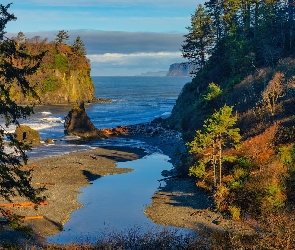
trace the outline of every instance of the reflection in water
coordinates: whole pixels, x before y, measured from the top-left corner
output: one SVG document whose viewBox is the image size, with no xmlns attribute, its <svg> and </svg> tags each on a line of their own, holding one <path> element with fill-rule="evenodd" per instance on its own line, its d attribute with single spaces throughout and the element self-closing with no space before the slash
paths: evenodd
<svg viewBox="0 0 295 250">
<path fill-rule="evenodd" d="M 59 234 L 48 238 L 48 242 L 65 243 L 71 243 L 84 236 L 93 240 L 103 231 L 123 231 L 129 228 L 139 227 L 143 230 L 147 230 L 159 225 L 154 223 L 144 215 L 144 210 L 146 206 L 151 204 L 151 198 L 159 186 L 158 180 L 162 178 L 161 173 L 162 170 L 171 170 L 172 164 L 168 162 L 169 157 L 158 152 L 140 159 L 127 162 L 122 162 L 118 163 L 118 167 L 135 169 L 128 173 L 108 176 L 95 180 L 91 186 L 80 189 L 79 202 L 85 205 L 80 209 L 73 212 L 69 221 L 65 226 L 63 231 Z"/>
</svg>

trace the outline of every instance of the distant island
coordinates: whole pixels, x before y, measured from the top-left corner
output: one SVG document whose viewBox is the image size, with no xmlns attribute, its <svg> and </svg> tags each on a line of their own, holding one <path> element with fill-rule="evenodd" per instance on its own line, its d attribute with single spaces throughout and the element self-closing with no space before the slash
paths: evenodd
<svg viewBox="0 0 295 250">
<path fill-rule="evenodd" d="M 175 64 L 171 64 L 168 71 L 159 71 L 155 72 L 149 71 L 145 73 L 142 73 L 139 75 L 136 76 L 156 76 L 160 77 L 171 76 L 192 76 L 191 73 L 194 69 L 194 67 L 193 66 L 188 64 L 189 63 L 173 63 Z"/>
<path fill-rule="evenodd" d="M 166 76 L 191 76 L 191 72 L 194 70 L 194 66 L 187 63 L 175 63 L 171 65 L 170 66 L 169 70 Z"/>
<path fill-rule="evenodd" d="M 137 76 L 157 76 L 162 77 L 166 76 L 168 72 L 166 71 L 161 71 L 153 72 L 149 71 L 145 73 L 141 73 L 141 74 Z"/>
</svg>

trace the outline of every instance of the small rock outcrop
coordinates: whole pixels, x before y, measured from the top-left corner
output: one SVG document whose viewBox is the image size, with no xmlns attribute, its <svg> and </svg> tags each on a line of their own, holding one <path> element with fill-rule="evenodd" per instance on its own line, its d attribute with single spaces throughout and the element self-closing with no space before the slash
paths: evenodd
<svg viewBox="0 0 295 250">
<path fill-rule="evenodd" d="M 91 121 L 89 117 L 88 117 L 84 107 L 84 102 L 82 102 L 79 107 L 75 107 L 71 110 L 69 112 L 65 120 L 64 126 L 65 128 L 65 134 L 68 135 L 73 135 L 81 137 L 85 139 L 105 138 L 106 136 L 103 132 L 95 127 Z"/>
<path fill-rule="evenodd" d="M 24 125 L 19 125 L 21 126 L 16 127 L 15 134 L 17 140 L 23 142 L 27 144 L 40 144 L 40 137 L 39 132 L 33 129 L 28 126 Z"/>
</svg>

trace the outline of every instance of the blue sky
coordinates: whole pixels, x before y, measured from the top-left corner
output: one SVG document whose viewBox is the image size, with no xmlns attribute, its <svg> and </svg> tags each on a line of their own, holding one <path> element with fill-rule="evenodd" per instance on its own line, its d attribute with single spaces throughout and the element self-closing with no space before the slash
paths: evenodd
<svg viewBox="0 0 295 250">
<path fill-rule="evenodd" d="M 102 0 L 14 0 L 9 10 L 17 16 L 17 21 L 8 23 L 6 30 L 9 35 L 14 35 L 20 31 L 24 32 L 27 37 L 39 36 L 53 40 L 60 29 L 68 31 L 71 39 L 67 42 L 71 44 L 76 37 L 80 35 L 87 49 L 87 55 L 91 61 L 92 75 L 136 75 L 150 71 L 163 71 L 168 70 L 171 63 L 185 61 L 181 56 L 180 49 L 187 26 L 190 25 L 190 18 L 199 3 L 204 3 L 205 0 Z M 5 5 L 11 2 L 2 0 L 0 4 Z"/>
</svg>

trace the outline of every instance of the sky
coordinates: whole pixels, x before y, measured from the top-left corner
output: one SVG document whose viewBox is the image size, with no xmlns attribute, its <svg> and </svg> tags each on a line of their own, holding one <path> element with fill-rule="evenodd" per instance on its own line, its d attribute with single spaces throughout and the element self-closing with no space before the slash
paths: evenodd
<svg viewBox="0 0 295 250">
<path fill-rule="evenodd" d="M 203 0 L 89 0 L 2 0 L 1 4 L 5 6 L 13 1 L 8 11 L 17 17 L 16 21 L 9 22 L 6 27 L 7 36 L 14 36 L 21 31 L 28 38 L 39 36 L 53 42 L 59 30 L 67 30 L 70 37 L 68 44 L 73 44 L 74 39 L 79 35 L 84 43 L 91 63 L 91 76 L 132 76 L 148 72 L 167 71 L 172 63 L 186 62 L 181 56 L 180 49 L 187 31 L 186 27 L 190 25 L 190 18 L 199 4 L 206 2 Z"/>
</svg>

